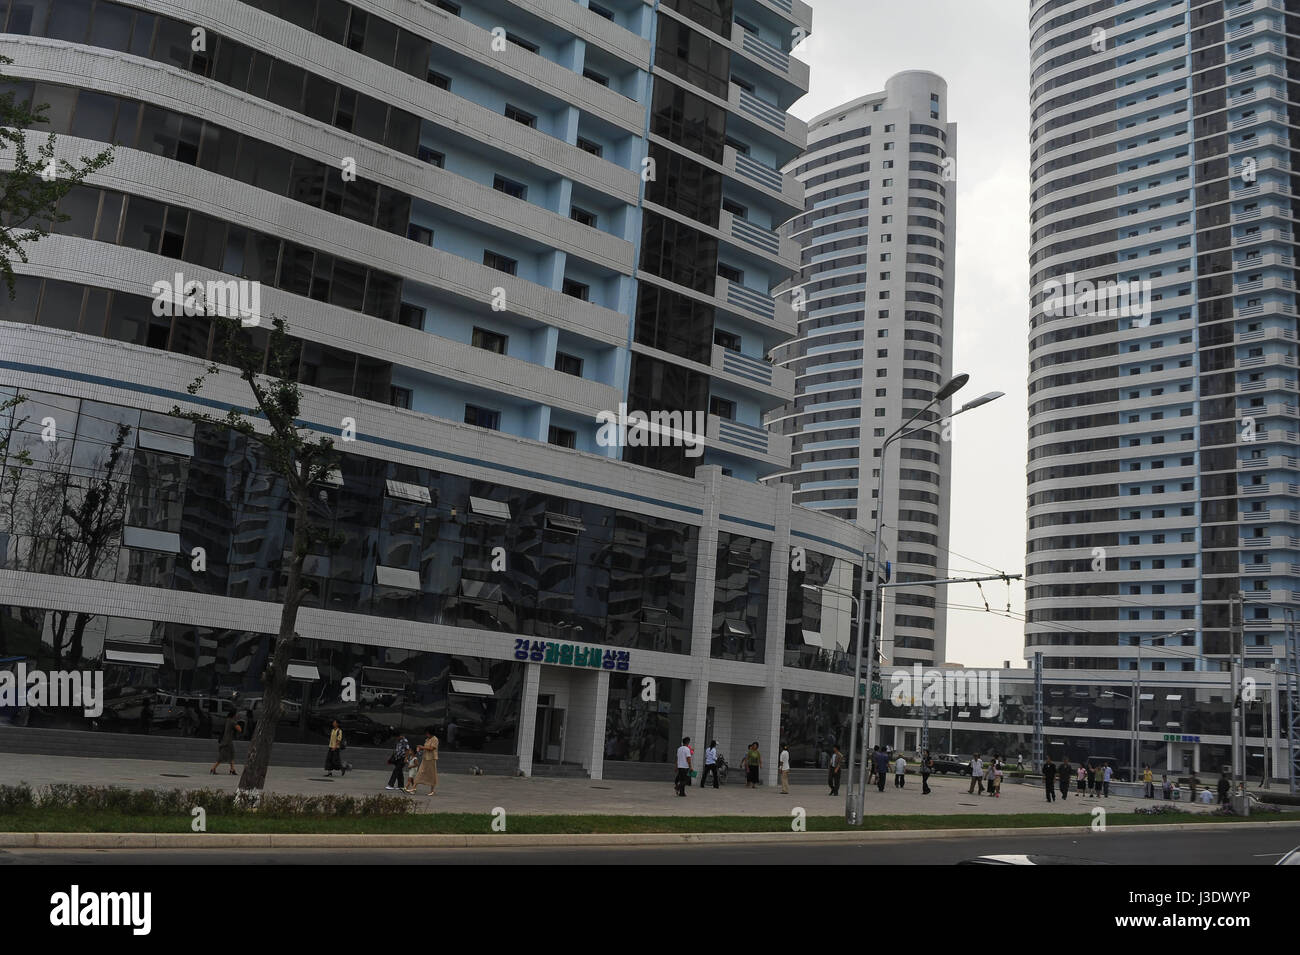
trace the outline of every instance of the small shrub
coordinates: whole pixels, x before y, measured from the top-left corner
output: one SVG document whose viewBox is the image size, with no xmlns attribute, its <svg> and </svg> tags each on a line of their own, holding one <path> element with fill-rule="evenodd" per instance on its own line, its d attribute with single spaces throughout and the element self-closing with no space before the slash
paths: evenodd
<svg viewBox="0 0 1300 955">
<path fill-rule="evenodd" d="M 30 786 L 26 783 L 21 783 L 17 785 L 0 785 L 0 813 L 13 812 L 32 808 L 35 804 L 34 794 Z"/>
</svg>

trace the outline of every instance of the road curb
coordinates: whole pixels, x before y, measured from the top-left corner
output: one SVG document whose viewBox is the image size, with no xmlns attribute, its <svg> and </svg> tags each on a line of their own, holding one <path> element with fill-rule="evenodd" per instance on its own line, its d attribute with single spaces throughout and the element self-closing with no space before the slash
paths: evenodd
<svg viewBox="0 0 1300 955">
<path fill-rule="evenodd" d="M 1094 834 L 1089 824 L 1050 827 L 808 832 L 587 834 L 286 834 L 154 833 L 0 833 L 0 849 L 252 849 L 307 848 L 370 849 L 520 848 L 620 846 L 729 845 L 796 842 L 814 844 L 862 844 L 917 839 L 935 839 Z M 1177 831 L 1188 832 L 1220 830 L 1226 826 L 1249 826 L 1253 828 L 1299 828 L 1300 821 L 1271 821 L 1265 822 L 1219 823 L 1140 824 L 1112 827 L 1110 831 Z"/>
</svg>

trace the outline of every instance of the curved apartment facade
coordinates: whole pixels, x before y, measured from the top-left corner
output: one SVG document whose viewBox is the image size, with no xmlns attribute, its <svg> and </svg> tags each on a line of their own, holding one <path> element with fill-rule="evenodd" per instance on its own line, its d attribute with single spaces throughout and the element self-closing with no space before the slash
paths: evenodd
<svg viewBox="0 0 1300 955">
<path fill-rule="evenodd" d="M 860 97 L 809 122 L 809 149 L 790 167 L 805 189 L 805 211 L 787 226 L 802 250 L 802 268 L 789 293 L 798 306 L 799 335 L 775 352 L 776 364 L 795 372 L 796 401 L 768 417 L 772 428 L 792 441 L 791 469 L 772 477 L 792 484 L 797 503 L 874 528 L 881 441 L 929 401 L 940 383 L 951 377 L 955 217 L 956 125 L 947 121 L 947 84 L 934 73 L 911 71 L 892 76 L 883 92 Z M 932 578 L 947 565 L 951 463 L 946 431 L 940 428 L 901 440 L 890 447 L 882 535 L 883 559 L 890 561 L 894 579 Z M 885 656 L 898 664 L 944 660 L 947 617 L 933 588 L 892 592 L 881 617 Z"/>
<path fill-rule="evenodd" d="M 1040 0 L 1032 4 L 1032 222 L 1026 658 L 1041 650 L 1049 668 L 1217 670 L 1232 647 L 1228 597 L 1244 593 L 1247 653 L 1267 662 L 1280 654 L 1284 610 L 1294 605 L 1297 520 L 1293 128 L 1288 112 L 1297 68 L 1287 54 L 1298 34 L 1295 6 L 1278 2 L 1111 3 Z"/>
<path fill-rule="evenodd" d="M 152 690 L 161 730 L 176 730 L 182 713 L 256 699 L 283 592 L 279 569 L 289 527 L 284 492 L 251 440 L 170 417 L 174 405 L 220 413 L 249 399 L 235 374 L 214 377 L 196 401 L 185 390 L 213 354 L 211 321 L 167 307 L 159 287 L 194 281 L 257 287 L 261 316 L 283 316 L 299 344 L 304 423 L 339 440 L 344 463 L 320 498 L 338 545 L 312 554 L 287 739 L 315 739 L 320 718 L 345 716 L 361 740 L 427 724 L 521 769 L 566 762 L 598 777 L 621 763 L 661 763 L 674 736 L 796 741 L 796 759 L 813 764 L 847 729 L 853 628 L 849 604 L 868 536 L 852 524 L 790 505 L 789 489 L 762 486 L 757 474 L 788 466 L 788 449 L 761 429 L 763 412 L 788 401 L 793 382 L 763 356 L 794 331 L 793 313 L 769 294 L 798 264 L 793 245 L 771 229 L 803 205 L 798 183 L 777 170 L 804 147 L 804 126 L 785 111 L 807 88 L 807 67 L 788 55 L 792 34 L 812 28 L 808 6 L 788 0 L 618 0 L 201 2 L 0 0 L 0 48 L 20 97 L 45 104 L 63 157 L 117 145 L 115 160 L 60 205 L 68 216 L 18 264 L 17 298 L 0 304 L 0 398 L 25 397 L 0 423 L 10 437 L 0 555 L 0 657 L 106 669 L 112 700 L 106 722 L 123 725 Z M 602 443 L 601 415 L 620 410 L 698 416 L 698 429 L 653 418 L 652 435 L 700 442 Z M 55 506 L 92 485 L 113 492 L 89 558 L 86 529 Z M 351 677 L 363 692 L 344 707 L 337 689 Z"/>
</svg>

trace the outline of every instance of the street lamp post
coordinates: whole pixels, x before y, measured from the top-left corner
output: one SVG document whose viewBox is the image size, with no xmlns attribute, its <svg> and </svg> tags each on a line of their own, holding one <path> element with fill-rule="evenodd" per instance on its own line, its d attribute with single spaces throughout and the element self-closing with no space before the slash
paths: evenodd
<svg viewBox="0 0 1300 955">
<path fill-rule="evenodd" d="M 894 442 L 909 435 L 929 429 L 942 419 L 936 419 L 909 431 L 911 425 L 935 406 L 948 399 L 968 382 L 970 375 L 960 374 L 943 384 L 928 403 L 883 440 L 880 447 L 877 494 L 875 501 L 876 516 L 873 559 L 871 564 L 872 584 L 867 613 L 859 615 L 859 636 L 855 653 L 853 708 L 848 768 L 849 774 L 849 791 L 846 797 L 845 821 L 851 825 L 861 825 L 866 776 L 866 756 L 870 724 L 872 672 L 875 668 L 876 650 L 875 612 L 878 605 L 877 594 L 881 581 L 880 566 L 881 530 L 884 513 L 884 479 L 888 447 Z M 863 704 L 862 756 L 856 787 L 853 775 L 853 763 L 857 747 L 858 703 L 864 641 L 863 634 L 864 627 L 869 645 L 866 699 Z M 965 405 L 950 417 L 972 409 L 1002 396 L 1001 391 L 984 395 Z M 862 575 L 864 587 L 866 582 L 866 568 L 864 564 Z"/>
</svg>

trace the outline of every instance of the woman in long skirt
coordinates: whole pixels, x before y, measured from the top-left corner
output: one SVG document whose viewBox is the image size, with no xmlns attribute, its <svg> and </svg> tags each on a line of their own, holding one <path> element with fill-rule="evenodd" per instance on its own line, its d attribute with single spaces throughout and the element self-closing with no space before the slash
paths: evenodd
<svg viewBox="0 0 1300 955">
<path fill-rule="evenodd" d="M 411 791 L 417 794 L 419 785 L 424 784 L 430 787 L 429 797 L 436 794 L 437 780 L 437 766 L 439 741 L 435 734 L 433 727 L 426 727 L 426 741 L 416 748 L 421 751 L 423 757 Z"/>
</svg>

